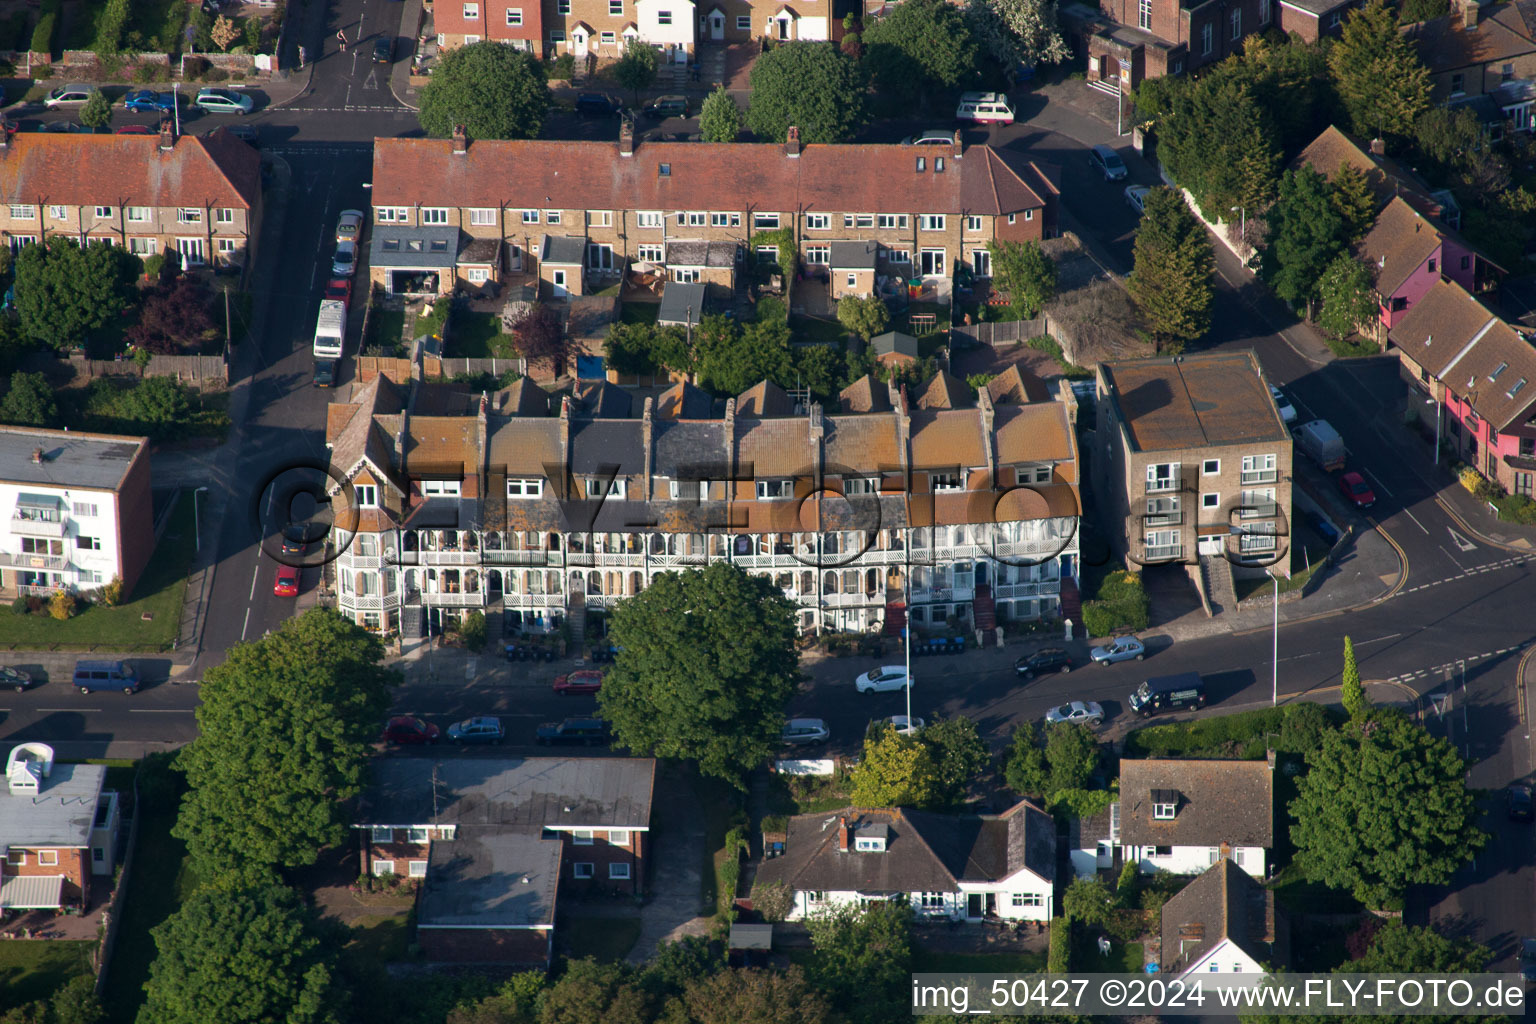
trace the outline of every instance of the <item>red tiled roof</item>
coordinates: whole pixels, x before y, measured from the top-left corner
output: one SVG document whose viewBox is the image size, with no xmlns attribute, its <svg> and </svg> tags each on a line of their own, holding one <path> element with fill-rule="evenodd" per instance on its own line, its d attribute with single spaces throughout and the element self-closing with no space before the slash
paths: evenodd
<svg viewBox="0 0 1536 1024">
<path fill-rule="evenodd" d="M 222 131 L 210 138 L 181 136 L 169 152 L 162 152 L 158 135 L 89 135 L 29 133 L 15 135 L 0 152 L 0 202 L 37 205 L 192 206 L 251 209 L 260 196 L 260 156 L 248 145 Z"/>
<path fill-rule="evenodd" d="M 614 142 L 521 140 L 471 142 L 466 153 L 454 154 L 450 140 L 378 138 L 374 144 L 373 201 L 382 206 L 442 205 L 446 202 L 464 207 L 760 210 L 771 211 L 811 210 L 872 212 L 997 214 L 1044 207 L 1044 199 L 996 152 L 985 146 L 970 147 L 958 158 L 950 147 L 931 147 L 930 158 L 947 154 L 944 171 L 935 173 L 936 159 L 926 160 L 924 172 L 915 171 L 913 148 L 896 145 L 806 145 L 799 158 L 789 158 L 779 144 L 637 143 L 632 157 L 621 157 Z"/>
</svg>

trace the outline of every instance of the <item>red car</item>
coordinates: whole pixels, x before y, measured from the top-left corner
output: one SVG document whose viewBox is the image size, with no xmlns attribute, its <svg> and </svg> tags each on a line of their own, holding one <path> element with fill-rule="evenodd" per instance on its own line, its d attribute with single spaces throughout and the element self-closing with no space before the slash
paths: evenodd
<svg viewBox="0 0 1536 1024">
<path fill-rule="evenodd" d="M 1376 499 L 1372 490 L 1360 473 L 1352 471 L 1342 474 L 1338 481 L 1341 493 L 1359 509 L 1366 509 L 1374 505 Z"/>
<path fill-rule="evenodd" d="M 554 691 L 563 695 L 586 694 L 595 694 L 601 689 L 604 673 L 599 670 L 582 670 L 556 677 L 553 686 Z"/>
<path fill-rule="evenodd" d="M 292 566 L 282 566 L 278 568 L 274 589 L 274 595 L 280 597 L 297 597 L 299 590 L 299 569 Z"/>
<path fill-rule="evenodd" d="M 157 130 L 147 125 L 137 124 L 131 124 L 119 127 L 115 130 L 115 134 L 132 135 L 153 135 L 157 134 Z"/>
<path fill-rule="evenodd" d="M 436 743 L 440 737 L 441 731 L 439 727 L 412 716 L 396 716 L 387 722 L 382 738 L 384 742 L 400 745 L 420 745 Z"/>
<path fill-rule="evenodd" d="M 333 279 L 327 283 L 323 296 L 325 300 L 339 300 L 345 302 L 350 302 L 351 282 L 346 279 Z"/>
</svg>

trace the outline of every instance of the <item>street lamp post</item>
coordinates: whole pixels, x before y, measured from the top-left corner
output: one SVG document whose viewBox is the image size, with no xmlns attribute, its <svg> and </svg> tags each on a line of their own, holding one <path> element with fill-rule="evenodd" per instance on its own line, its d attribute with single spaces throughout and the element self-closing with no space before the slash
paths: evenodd
<svg viewBox="0 0 1536 1024">
<path fill-rule="evenodd" d="M 1245 206 L 1234 206 L 1230 208 L 1230 212 L 1240 212 L 1240 222 L 1239 241 L 1245 240 Z"/>
<path fill-rule="evenodd" d="M 1274 602 L 1272 644 L 1272 706 L 1278 706 L 1278 611 L 1279 577 L 1273 570 L 1266 569 L 1274 584 Z"/>
<path fill-rule="evenodd" d="M 194 493 L 195 547 L 195 553 L 200 554 L 200 495 L 208 490 L 207 486 L 195 488 Z"/>
</svg>

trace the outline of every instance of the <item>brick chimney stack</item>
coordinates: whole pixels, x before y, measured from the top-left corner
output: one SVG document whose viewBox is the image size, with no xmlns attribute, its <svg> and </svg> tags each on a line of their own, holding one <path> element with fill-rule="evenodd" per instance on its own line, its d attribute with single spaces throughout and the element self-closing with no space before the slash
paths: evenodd
<svg viewBox="0 0 1536 1024">
<path fill-rule="evenodd" d="M 964 145 L 963 132 L 957 129 L 954 134 L 954 156 L 957 160 L 963 156 Z"/>
<path fill-rule="evenodd" d="M 624 157 L 633 157 L 635 144 L 635 126 L 634 119 L 628 115 L 620 120 L 619 143 L 619 156 Z"/>
<path fill-rule="evenodd" d="M 163 151 L 169 151 L 174 148 L 175 140 L 174 124 L 170 118 L 164 118 L 159 124 L 159 148 Z"/>
<path fill-rule="evenodd" d="M 462 124 L 456 124 L 452 131 L 452 149 L 453 153 L 462 155 L 467 153 L 467 146 L 468 142 L 467 131 L 467 127 Z"/>
<path fill-rule="evenodd" d="M 849 850 L 850 830 L 846 816 L 840 816 L 837 824 L 838 834 L 838 848 L 840 852 L 846 852 Z"/>
<path fill-rule="evenodd" d="M 784 146 L 785 155 L 790 158 L 798 158 L 801 154 L 800 129 L 795 126 L 790 126 L 787 130 L 786 140 Z"/>
<path fill-rule="evenodd" d="M 1474 30 L 1478 27 L 1480 15 L 1480 0 L 1461 0 L 1462 28 L 1469 31 Z"/>
</svg>

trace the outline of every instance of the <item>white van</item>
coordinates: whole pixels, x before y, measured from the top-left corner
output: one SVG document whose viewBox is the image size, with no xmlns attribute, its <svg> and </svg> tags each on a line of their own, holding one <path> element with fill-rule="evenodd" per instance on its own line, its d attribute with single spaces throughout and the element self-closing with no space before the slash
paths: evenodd
<svg viewBox="0 0 1536 1024">
<path fill-rule="evenodd" d="M 324 300 L 320 303 L 313 343 L 313 354 L 316 359 L 338 359 L 343 355 L 345 333 L 347 320 L 347 304 L 340 300 Z"/>
<path fill-rule="evenodd" d="M 956 120 L 987 124 L 1011 124 L 1016 117 L 1004 94 L 992 92 L 967 92 L 962 94 L 955 114 Z"/>
</svg>

